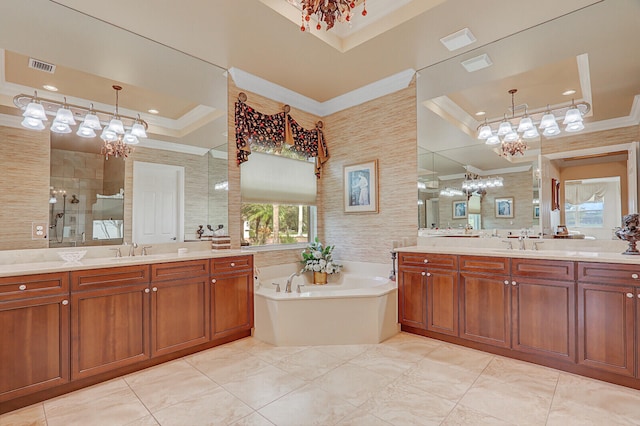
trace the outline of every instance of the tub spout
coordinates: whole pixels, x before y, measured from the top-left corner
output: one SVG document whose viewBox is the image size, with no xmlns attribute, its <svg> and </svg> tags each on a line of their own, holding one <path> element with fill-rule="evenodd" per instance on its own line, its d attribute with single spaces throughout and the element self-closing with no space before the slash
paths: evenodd
<svg viewBox="0 0 640 426">
<path fill-rule="evenodd" d="M 294 277 L 299 276 L 303 271 L 302 269 L 301 271 L 295 272 L 289 276 L 286 282 L 285 293 L 290 293 L 292 292 L 291 288 L 292 282 Z"/>
</svg>

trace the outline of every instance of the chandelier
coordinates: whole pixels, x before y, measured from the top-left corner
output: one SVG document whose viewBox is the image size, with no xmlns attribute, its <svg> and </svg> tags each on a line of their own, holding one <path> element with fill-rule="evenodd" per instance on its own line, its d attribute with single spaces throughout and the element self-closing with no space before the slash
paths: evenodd
<svg viewBox="0 0 640 426">
<path fill-rule="evenodd" d="M 350 23 L 353 17 L 353 11 L 361 2 L 363 5 L 362 16 L 367 16 L 366 4 L 366 0 L 286 0 L 291 4 L 302 9 L 302 23 L 300 28 L 303 32 L 310 29 L 309 24 L 312 15 L 316 15 L 315 19 L 317 22 L 316 29 L 320 31 L 322 27 L 320 22 L 325 22 L 327 31 L 333 27 L 336 22 L 346 23 Z"/>
<path fill-rule="evenodd" d="M 481 190 L 481 191 L 490 188 L 497 188 L 503 186 L 503 177 L 494 177 L 480 178 L 477 174 L 471 173 L 465 173 L 465 179 L 462 183 L 462 187 L 463 191 L 470 192 Z"/>
<path fill-rule="evenodd" d="M 76 118 L 82 118 L 75 135 L 85 138 L 96 138 L 96 131 L 102 130 L 100 137 L 103 142 L 101 152 L 108 160 L 109 156 L 127 158 L 133 151 L 132 145 L 139 144 L 139 138 L 147 138 L 148 124 L 138 116 L 137 118 L 120 115 L 118 109 L 118 94 L 122 87 L 115 84 L 112 88 L 116 91 L 115 114 L 93 109 L 93 103 L 89 108 L 76 105 L 68 104 L 65 97 L 63 102 L 38 97 L 37 92 L 32 96 L 21 94 L 14 97 L 13 101 L 16 106 L 24 111 L 21 126 L 33 130 L 42 130 L 46 128 L 44 122 L 48 120 L 47 115 L 55 116 L 49 129 L 54 133 L 67 134 L 72 132 L 71 126 L 77 125 Z M 103 130 L 102 123 L 108 123 Z"/>
<path fill-rule="evenodd" d="M 457 188 L 446 187 L 442 189 L 441 189 L 439 193 L 441 196 L 445 196 L 452 197 L 456 196 L 460 197 L 466 194 L 461 190 Z"/>
<path fill-rule="evenodd" d="M 515 95 L 518 89 L 512 89 L 507 92 L 511 95 L 511 117 L 507 118 L 507 113 L 502 120 L 486 121 L 478 127 L 478 139 L 485 140 L 487 145 L 502 145 L 499 149 L 502 156 L 523 154 L 527 147 L 525 140 L 539 137 L 538 129 L 542 131 L 542 135 L 546 137 L 556 136 L 562 132 L 557 121 L 563 120 L 562 124 L 567 126 L 563 129 L 567 132 L 577 132 L 584 129 L 583 116 L 589 112 L 591 108 L 590 104 L 586 102 L 575 103 L 573 99 L 571 104 L 553 109 L 548 106 L 529 113 L 526 105 L 515 106 Z M 516 114 L 516 109 L 524 109 L 523 113 Z"/>
</svg>

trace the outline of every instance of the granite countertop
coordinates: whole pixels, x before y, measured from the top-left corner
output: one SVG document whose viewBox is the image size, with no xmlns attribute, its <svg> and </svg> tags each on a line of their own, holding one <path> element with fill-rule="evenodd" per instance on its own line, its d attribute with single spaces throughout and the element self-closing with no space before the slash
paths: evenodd
<svg viewBox="0 0 640 426">
<path fill-rule="evenodd" d="M 71 271 L 148 264 L 215 258 L 234 256 L 250 255 L 254 253 L 243 250 L 230 250 L 190 250 L 185 254 L 178 254 L 176 251 L 168 253 L 153 254 L 147 255 L 126 256 L 118 258 L 112 257 L 106 257 L 84 258 L 77 262 L 67 262 L 60 260 L 47 260 L 24 263 L 16 263 L 0 265 L 0 277 L 4 277 L 24 275 Z"/>
</svg>

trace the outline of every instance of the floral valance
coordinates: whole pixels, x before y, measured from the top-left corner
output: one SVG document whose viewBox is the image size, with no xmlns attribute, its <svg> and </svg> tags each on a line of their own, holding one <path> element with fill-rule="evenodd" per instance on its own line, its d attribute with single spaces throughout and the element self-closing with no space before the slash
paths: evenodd
<svg viewBox="0 0 640 426">
<path fill-rule="evenodd" d="M 248 160 L 251 153 L 250 145 L 253 143 L 266 148 L 280 149 L 284 143 L 288 145 L 290 149 L 307 158 L 315 157 L 315 172 L 319 179 L 323 164 L 328 160 L 329 156 L 320 123 L 314 129 L 308 130 L 299 125 L 286 111 L 271 115 L 260 113 L 240 100 L 235 103 L 235 121 L 237 160 L 238 165 Z"/>
</svg>

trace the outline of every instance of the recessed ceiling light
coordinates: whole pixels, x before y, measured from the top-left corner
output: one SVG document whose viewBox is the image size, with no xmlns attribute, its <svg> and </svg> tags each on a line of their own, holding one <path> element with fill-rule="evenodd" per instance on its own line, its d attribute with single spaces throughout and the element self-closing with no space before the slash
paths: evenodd
<svg viewBox="0 0 640 426">
<path fill-rule="evenodd" d="M 491 61 L 490 57 L 486 54 L 482 54 L 482 55 L 471 58 L 460 63 L 468 72 L 474 72 L 487 67 L 491 66 L 493 62 Z"/>
<path fill-rule="evenodd" d="M 158 110 L 154 109 L 149 109 L 148 112 L 152 114 L 158 114 L 159 112 Z"/>
<path fill-rule="evenodd" d="M 450 51 L 453 51 L 474 43 L 477 39 L 475 37 L 467 27 L 463 29 L 444 37 L 440 39 L 441 43 Z"/>
<path fill-rule="evenodd" d="M 479 111 L 474 114 L 477 116 L 482 116 L 486 115 L 486 112 L 484 111 Z"/>
<path fill-rule="evenodd" d="M 576 90 L 570 89 L 572 90 L 568 90 L 562 93 L 562 95 L 567 96 L 572 95 L 576 93 Z"/>
<path fill-rule="evenodd" d="M 58 88 L 52 85 L 43 85 L 43 88 L 49 91 L 56 92 L 58 91 Z"/>
</svg>

